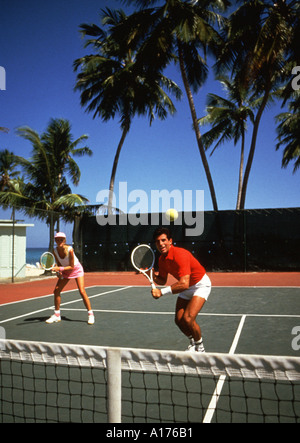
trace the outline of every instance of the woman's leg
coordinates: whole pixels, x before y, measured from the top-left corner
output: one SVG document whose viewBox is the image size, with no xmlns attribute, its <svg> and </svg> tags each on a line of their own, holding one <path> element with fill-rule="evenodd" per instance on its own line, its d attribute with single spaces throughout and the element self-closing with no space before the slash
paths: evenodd
<svg viewBox="0 0 300 443">
<path fill-rule="evenodd" d="M 54 298 L 55 310 L 58 311 L 60 310 L 61 298 L 61 293 L 62 291 L 69 281 L 68 279 L 59 279 L 55 287 L 54 292 Z"/>
<path fill-rule="evenodd" d="M 76 278 L 76 280 L 77 286 L 84 303 L 85 306 L 88 311 L 91 311 L 91 306 L 90 301 L 86 292 L 84 285 L 84 276 Z"/>
<path fill-rule="evenodd" d="M 68 282 L 70 280 L 66 279 L 59 279 L 55 287 L 54 292 L 54 297 L 55 311 L 53 315 L 47 320 L 46 319 L 46 323 L 50 324 L 60 322 L 61 320 L 60 314 L 61 294 L 62 291 Z"/>
</svg>

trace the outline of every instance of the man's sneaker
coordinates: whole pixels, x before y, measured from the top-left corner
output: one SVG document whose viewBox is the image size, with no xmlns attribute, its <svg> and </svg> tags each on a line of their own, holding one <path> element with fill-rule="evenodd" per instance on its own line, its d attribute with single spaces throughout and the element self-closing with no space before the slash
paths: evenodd
<svg viewBox="0 0 300 443">
<path fill-rule="evenodd" d="M 186 352 L 196 352 L 195 345 L 194 344 L 190 344 L 186 350 Z"/>
<path fill-rule="evenodd" d="M 202 339 L 200 342 L 196 343 L 195 342 L 195 346 L 196 352 L 205 353 L 205 350 Z"/>
<path fill-rule="evenodd" d="M 61 321 L 61 319 L 60 315 L 58 316 L 55 314 L 53 314 L 47 321 L 46 319 L 46 323 L 49 324 L 57 323 Z"/>
<path fill-rule="evenodd" d="M 94 314 L 89 314 L 88 317 L 88 323 L 89 325 L 93 325 L 95 322 L 95 318 Z"/>
<path fill-rule="evenodd" d="M 191 343 L 186 351 L 187 352 L 196 353 L 194 352 L 201 353 L 205 353 L 205 349 L 203 345 L 203 341 L 201 340 L 200 342 L 196 343 L 193 341 L 191 341 Z"/>
</svg>

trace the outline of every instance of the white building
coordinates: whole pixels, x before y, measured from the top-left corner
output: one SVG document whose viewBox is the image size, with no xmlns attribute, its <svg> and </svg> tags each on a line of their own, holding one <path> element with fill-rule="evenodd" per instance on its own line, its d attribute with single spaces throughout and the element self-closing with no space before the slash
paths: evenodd
<svg viewBox="0 0 300 443">
<path fill-rule="evenodd" d="M 13 224 L 12 220 L 0 220 L 0 278 L 22 278 L 26 276 L 26 227 L 34 227 L 34 224 L 21 224 L 17 223 Z"/>
</svg>

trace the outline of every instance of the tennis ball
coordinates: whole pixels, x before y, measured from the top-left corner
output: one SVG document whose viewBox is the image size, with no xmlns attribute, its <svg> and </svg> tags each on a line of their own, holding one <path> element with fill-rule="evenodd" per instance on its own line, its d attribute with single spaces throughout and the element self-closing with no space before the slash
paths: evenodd
<svg viewBox="0 0 300 443">
<path fill-rule="evenodd" d="M 166 218 L 171 222 L 174 222 L 178 217 L 178 213 L 176 209 L 168 209 L 165 213 Z"/>
</svg>

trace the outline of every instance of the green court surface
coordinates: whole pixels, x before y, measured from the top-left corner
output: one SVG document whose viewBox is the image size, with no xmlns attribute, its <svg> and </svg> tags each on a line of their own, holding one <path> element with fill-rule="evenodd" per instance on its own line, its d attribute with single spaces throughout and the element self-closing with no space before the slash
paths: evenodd
<svg viewBox="0 0 300 443">
<path fill-rule="evenodd" d="M 86 289 L 96 317 L 95 325 L 87 326 L 87 315 L 78 291 L 68 291 L 62 294 L 62 323 L 49 325 L 44 322 L 53 312 L 53 294 L 35 299 L 0 306 L 0 325 L 5 328 L 6 338 L 11 339 L 105 346 L 156 349 L 185 350 L 188 341 L 177 328 L 174 322 L 174 315 L 176 296 L 170 296 L 157 300 L 153 300 L 148 287 L 91 287 Z M 229 352 L 241 320 L 245 315 L 243 327 L 239 335 L 235 353 L 300 356 L 300 352 L 292 348 L 293 328 L 300 325 L 300 296 L 298 288 L 238 288 L 213 288 L 210 296 L 198 318 L 198 322 L 201 327 L 207 352 Z"/>
<path fill-rule="evenodd" d="M 184 351 L 189 343 L 173 322 L 176 296 L 166 296 L 159 300 L 154 300 L 151 296 L 149 287 L 132 287 L 128 286 L 112 287 L 93 286 L 86 289 L 97 320 L 93 326 L 87 325 L 87 313 L 77 290 L 63 293 L 61 306 L 62 322 L 50 325 L 44 322 L 53 312 L 53 295 L 0 306 L 0 326 L 5 329 L 7 339 L 12 340 L 32 341 L 100 346 L 105 347 L 132 348 L 158 350 Z M 200 324 L 207 353 L 270 355 L 300 357 L 300 350 L 295 344 L 295 336 L 292 331 L 300 325 L 300 309 L 299 288 L 284 288 L 218 287 L 213 289 L 209 298 L 198 318 Z M 179 421 L 203 421 L 205 413 L 217 383 L 214 379 L 206 382 L 208 391 L 202 399 L 204 403 L 201 414 L 195 406 L 191 415 L 181 415 L 180 410 L 176 412 Z M 283 396 L 288 400 L 292 394 L 297 400 L 296 405 L 291 406 L 296 417 L 292 421 L 300 422 L 300 387 L 299 381 L 295 387 L 288 386 Z M 230 388 L 225 382 L 218 406 L 222 412 L 218 419 L 222 421 L 244 421 L 227 416 L 222 405 L 228 401 L 226 396 L 222 397 Z M 257 390 L 258 381 L 251 387 L 236 387 L 233 391 L 230 408 L 239 409 L 235 393 L 242 389 Z M 193 385 L 194 394 L 187 401 L 193 403 L 195 395 L 201 388 Z M 164 406 L 165 417 L 160 417 L 161 421 L 169 421 L 168 407 Z M 274 402 L 273 393 L 269 399 L 268 385 L 264 388 L 269 402 Z M 252 409 L 256 411 L 259 400 L 252 400 Z M 108 419 L 105 414 L 95 419 L 104 422 Z M 131 422 L 132 418 L 126 418 L 126 405 L 124 411 L 124 421 Z M 146 408 L 155 410 L 155 400 Z M 253 421 L 261 421 L 259 414 L 252 417 Z M 270 421 L 277 421 L 277 415 L 275 411 Z M 218 410 L 209 419 L 215 421 Z M 182 381 L 177 380 L 175 385 L 180 386 Z M 184 395 L 185 387 L 179 395 Z M 65 421 L 72 420 L 66 417 Z"/>
</svg>

